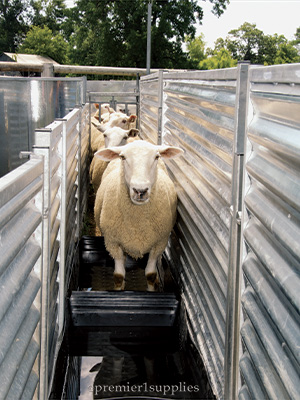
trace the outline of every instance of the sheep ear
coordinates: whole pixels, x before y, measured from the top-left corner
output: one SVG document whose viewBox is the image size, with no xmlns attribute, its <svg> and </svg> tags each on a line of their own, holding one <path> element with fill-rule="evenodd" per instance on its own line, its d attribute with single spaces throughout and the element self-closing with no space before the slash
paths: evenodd
<svg viewBox="0 0 300 400">
<path fill-rule="evenodd" d="M 183 150 L 178 147 L 170 146 L 160 146 L 159 152 L 162 157 L 168 159 L 176 157 L 181 155 L 185 152 Z"/>
<path fill-rule="evenodd" d="M 107 148 L 99 150 L 93 155 L 104 161 L 110 161 L 119 157 L 119 153 L 121 152 L 121 149 Z"/>
<path fill-rule="evenodd" d="M 97 103 L 95 103 L 95 106 L 98 110 L 99 108 L 99 104 Z"/>
<path fill-rule="evenodd" d="M 131 114 L 128 121 L 131 123 L 135 121 L 137 117 L 137 116 L 133 114 L 132 116 Z"/>
<path fill-rule="evenodd" d="M 128 137 L 134 137 L 138 136 L 139 130 L 134 128 L 131 129 L 127 131 L 128 135 Z"/>
</svg>

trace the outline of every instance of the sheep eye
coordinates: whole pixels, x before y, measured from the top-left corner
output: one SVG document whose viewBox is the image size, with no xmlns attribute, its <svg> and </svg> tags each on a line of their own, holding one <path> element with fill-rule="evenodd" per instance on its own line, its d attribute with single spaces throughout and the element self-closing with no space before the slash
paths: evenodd
<svg viewBox="0 0 300 400">
<path fill-rule="evenodd" d="M 161 157 L 160 156 L 158 153 L 155 157 L 155 160 L 157 160 Z"/>
<path fill-rule="evenodd" d="M 120 158 L 123 160 L 127 159 L 126 158 L 124 155 L 120 154 Z"/>
<path fill-rule="evenodd" d="M 123 121 L 122 119 L 122 123 L 126 124 L 124 123 L 128 122 L 124 119 Z"/>
</svg>

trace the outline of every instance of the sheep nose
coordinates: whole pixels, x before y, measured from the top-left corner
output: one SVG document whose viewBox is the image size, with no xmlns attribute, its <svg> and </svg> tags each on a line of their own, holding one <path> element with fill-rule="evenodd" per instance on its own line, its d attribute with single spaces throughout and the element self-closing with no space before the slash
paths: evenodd
<svg viewBox="0 0 300 400">
<path fill-rule="evenodd" d="M 143 199 L 147 193 L 148 192 L 148 188 L 142 189 L 133 188 L 133 190 L 135 194 L 139 200 L 143 200 Z"/>
</svg>

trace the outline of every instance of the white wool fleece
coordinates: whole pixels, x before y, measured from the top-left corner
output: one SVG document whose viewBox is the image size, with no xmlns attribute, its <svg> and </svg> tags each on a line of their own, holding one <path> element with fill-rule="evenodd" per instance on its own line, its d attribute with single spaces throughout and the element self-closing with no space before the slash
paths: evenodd
<svg viewBox="0 0 300 400">
<path fill-rule="evenodd" d="M 127 186 L 125 182 L 122 162 L 118 159 L 111 163 L 105 173 L 95 199 L 95 216 L 96 224 L 103 234 L 105 238 L 105 244 L 108 251 L 113 258 L 117 258 L 119 247 L 133 258 L 140 258 L 152 249 L 157 256 L 161 254 L 167 245 L 169 235 L 174 225 L 176 217 L 177 196 L 174 185 L 166 172 L 164 163 L 159 161 L 157 169 L 157 178 L 155 183 L 152 188 L 149 202 L 142 205 L 134 205 L 130 199 Z"/>
</svg>

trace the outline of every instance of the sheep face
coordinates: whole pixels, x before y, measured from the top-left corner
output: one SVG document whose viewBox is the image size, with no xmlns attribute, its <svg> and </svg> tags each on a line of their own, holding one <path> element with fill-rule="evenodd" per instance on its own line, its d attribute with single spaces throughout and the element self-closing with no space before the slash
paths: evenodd
<svg viewBox="0 0 300 400">
<path fill-rule="evenodd" d="M 137 117 L 134 115 L 128 116 L 122 113 L 116 112 L 108 115 L 108 118 L 106 115 L 105 118 L 98 128 L 101 132 L 103 132 L 109 128 L 114 127 L 119 127 L 123 129 L 129 129 L 131 124 L 134 123 Z"/>
<path fill-rule="evenodd" d="M 137 205 L 141 205 L 145 204 L 150 200 L 151 192 L 157 176 L 157 165 L 159 157 L 166 158 L 172 158 L 182 154 L 183 152 L 180 148 L 168 146 L 157 146 L 144 141 L 136 141 L 121 147 L 112 147 L 98 151 L 96 155 L 105 161 L 110 161 L 116 158 L 120 157 L 122 161 L 125 181 L 131 201 Z"/>
<path fill-rule="evenodd" d="M 126 130 L 119 127 L 114 127 L 112 128 L 108 128 L 103 134 L 105 142 L 105 147 L 123 146 L 127 143 L 127 139 L 130 137 L 136 137 L 139 131 L 136 129 L 130 129 Z"/>
</svg>

